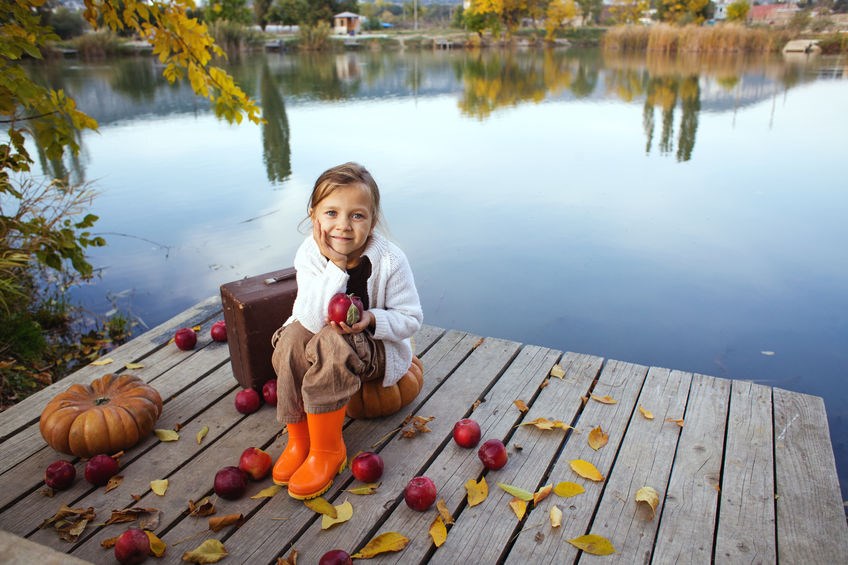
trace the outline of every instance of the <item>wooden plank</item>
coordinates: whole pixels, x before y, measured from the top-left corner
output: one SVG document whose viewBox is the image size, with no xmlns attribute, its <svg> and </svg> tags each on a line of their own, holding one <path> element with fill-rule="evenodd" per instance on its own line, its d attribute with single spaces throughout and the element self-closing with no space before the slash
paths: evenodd
<svg viewBox="0 0 848 565">
<path fill-rule="evenodd" d="M 4 411 L 0 429 L 0 441 L 4 442 L 10 435 L 32 423 L 37 421 L 43 408 L 52 397 L 74 383 L 86 383 L 106 372 L 116 372 L 128 363 L 141 361 L 153 351 L 164 346 L 173 335 L 175 328 L 200 324 L 212 318 L 221 316 L 220 297 L 211 297 L 194 306 L 110 352 L 108 356 L 114 360 L 113 364 L 103 367 L 89 365 L 32 395 Z"/>
<path fill-rule="evenodd" d="M 719 517 L 715 546 L 715 558 L 716 562 L 775 563 L 777 556 L 776 551 L 775 528 L 772 401 L 770 388 L 748 382 L 734 381 L 731 386 L 730 405 L 721 489 Z"/>
<path fill-rule="evenodd" d="M 653 420 L 645 419 L 638 409 L 634 410 L 614 465 L 608 477 L 600 505 L 590 528 L 591 533 L 607 537 L 618 551 L 605 560 L 625 563 L 650 560 L 656 534 L 658 517 L 662 512 L 664 498 L 681 429 L 679 425 L 668 420 L 677 420 L 684 417 L 692 374 L 653 367 L 649 371 L 637 403 L 650 411 L 656 416 Z M 655 516 L 643 505 L 636 505 L 635 498 L 637 491 L 646 486 L 654 488 L 661 497 Z"/>
<path fill-rule="evenodd" d="M 778 559 L 784 563 L 848 563 L 848 533 L 828 427 L 823 398 L 773 388 L 774 403 L 777 510 L 777 527 Z"/>
<path fill-rule="evenodd" d="M 730 381 L 696 374 L 692 381 L 685 416 L 685 424 L 682 430 L 662 511 L 653 558 L 654 563 L 710 563 L 712 559 L 714 535 L 717 520 L 719 489 L 730 388 Z"/>
<path fill-rule="evenodd" d="M 501 374 L 518 352 L 520 344 L 487 337 L 441 386 L 418 412 L 423 416 L 435 416 L 429 425 L 431 432 L 417 435 L 414 439 L 396 438 L 389 442 L 380 452 L 385 464 L 381 487 L 375 495 L 359 497 L 338 496 L 334 499 L 337 504 L 349 497 L 354 507 L 354 519 L 327 531 L 320 530 L 320 522 L 313 523 L 302 536 L 298 538 L 295 545 L 304 563 L 315 563 L 327 551 L 336 547 L 357 549 L 379 532 L 383 532 L 382 524 L 387 514 L 400 505 L 402 510 L 413 512 L 402 503 L 401 493 L 410 479 L 421 474 L 427 467 L 434 453 L 440 451 L 451 438 L 454 423 L 468 412 L 474 402 Z M 419 534 L 406 530 L 410 538 Z M 251 556 L 248 561 L 257 561 Z"/>
<path fill-rule="evenodd" d="M 4 442 L 4 456 L 0 463 L 0 467 L 3 471 L 0 477 L 0 506 L 4 507 L 22 493 L 35 489 L 40 488 L 44 469 L 52 461 L 60 457 L 72 460 L 71 456 L 60 454 L 45 444 L 36 422 Z M 201 353 L 185 356 L 182 363 L 169 369 L 166 378 L 152 380 L 150 384 L 159 392 L 165 404 L 163 411 L 167 411 L 170 398 L 223 364 L 227 363 L 228 351 L 224 344 L 215 344 L 204 348 Z M 11 466 L 11 462 L 21 463 L 19 468 Z M 7 485 L 15 485 L 15 488 L 3 488 Z"/>
<path fill-rule="evenodd" d="M 399 563 L 420 562 L 428 557 L 439 563 L 493 563 L 498 561 L 521 525 L 545 520 L 554 497 L 547 499 L 538 507 L 528 505 L 526 518 L 520 522 L 508 504 L 513 497 L 496 485 L 500 482 L 534 492 L 546 483 L 548 468 L 569 433 L 564 430 L 540 430 L 532 426 L 515 426 L 538 418 L 559 419 L 568 423 L 573 421 L 581 405 L 581 397 L 586 394 L 600 370 L 602 358 L 569 354 L 561 362 L 569 377 L 567 381 L 553 378 L 540 390 L 559 354 L 554 351 L 527 346 L 487 396 L 487 400 L 471 415 L 485 426 L 484 439 L 495 437 L 505 441 L 509 456 L 508 464 L 500 470 L 486 471 L 476 455 L 476 449 L 468 450 L 461 448 L 451 441 L 427 472 L 440 486 L 440 494 L 445 500 L 455 519 L 444 545 L 435 550 L 427 533 L 433 514 L 411 512 L 401 504 L 383 527 L 387 530 L 407 530 L 414 533 L 405 551 L 391 556 L 391 561 Z M 465 483 L 470 479 L 478 480 L 482 476 L 486 478 L 490 493 L 483 503 L 473 507 L 467 507 Z M 522 399 L 531 406 L 524 415 L 512 404 L 515 399 Z"/>
<path fill-rule="evenodd" d="M 447 379 L 475 349 L 482 338 L 457 331 L 448 331 L 423 355 L 424 373 L 424 388 L 413 406 L 387 418 L 355 421 L 345 428 L 344 436 L 349 455 L 366 450 L 380 450 L 380 446 L 386 443 L 380 440 L 391 430 L 396 429 L 408 414 L 422 413 L 427 402 L 437 402 L 445 391 L 440 392 Z M 242 556 L 245 562 L 265 563 L 273 561 L 277 556 L 287 554 L 296 541 L 298 549 L 303 549 L 298 540 L 303 529 L 316 520 L 316 515 L 302 504 L 292 499 L 285 493 L 280 493 L 262 506 L 251 519 L 250 527 L 240 528 L 227 540 L 227 546 L 232 554 Z M 336 480 L 324 498 L 332 501 L 353 482 L 348 469 Z M 381 487 L 377 494 L 367 498 L 375 497 L 386 503 L 391 502 L 396 494 Z M 390 462 L 385 460 L 386 468 L 390 470 Z M 275 519 L 284 516 L 285 520 Z M 427 435 L 430 440 L 433 433 Z M 281 441 L 280 452 L 283 446 Z"/>
<path fill-rule="evenodd" d="M 575 553 L 569 550 L 572 546 L 564 541 L 586 533 L 601 496 L 603 484 L 583 479 L 574 473 L 570 466 L 570 460 L 581 459 L 593 463 L 604 476 L 608 476 L 648 370 L 645 366 L 610 360 L 604 366 L 592 393 L 598 396 L 608 395 L 617 400 L 616 404 L 608 405 L 592 400 L 588 400 L 579 416 L 576 426 L 580 432 L 569 436 L 563 449 L 551 470 L 549 482 L 555 484 L 562 481 L 571 481 L 581 484 L 586 492 L 558 503 L 563 512 L 563 525 L 555 531 L 548 526 L 539 530 L 527 528 L 521 532 L 506 559 L 506 563 L 564 563 L 574 561 Z M 588 445 L 587 438 L 589 431 L 599 425 L 609 434 L 609 443 L 601 450 L 595 451 Z"/>
</svg>

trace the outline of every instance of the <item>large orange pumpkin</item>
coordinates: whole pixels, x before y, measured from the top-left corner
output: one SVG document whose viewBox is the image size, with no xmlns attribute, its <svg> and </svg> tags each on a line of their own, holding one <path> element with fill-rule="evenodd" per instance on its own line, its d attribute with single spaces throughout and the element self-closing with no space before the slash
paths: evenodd
<svg viewBox="0 0 848 565">
<path fill-rule="evenodd" d="M 397 383 L 385 388 L 380 381 L 370 381 L 362 384 L 361 388 L 348 402 L 346 412 L 349 417 L 358 419 L 388 416 L 397 412 L 415 399 L 423 386 L 423 364 L 417 357 L 413 357 L 409 370 Z"/>
<path fill-rule="evenodd" d="M 111 454 L 132 447 L 151 432 L 162 411 L 162 400 L 158 392 L 139 378 L 129 374 L 119 375 L 107 374 L 88 385 L 75 384 L 53 398 L 44 409 L 40 418 L 40 432 L 48 444 L 58 451 L 82 457 L 90 457 L 97 454 Z"/>
</svg>

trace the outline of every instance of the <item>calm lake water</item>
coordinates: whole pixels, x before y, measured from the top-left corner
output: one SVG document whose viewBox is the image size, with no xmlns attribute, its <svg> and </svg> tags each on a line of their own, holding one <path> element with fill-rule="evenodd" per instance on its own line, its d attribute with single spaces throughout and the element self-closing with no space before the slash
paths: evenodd
<svg viewBox="0 0 848 565">
<path fill-rule="evenodd" d="M 168 85 L 151 58 L 89 64 L 69 60 L 37 72 L 74 95 L 81 107 L 100 122 L 99 133 L 84 133 L 79 159 L 41 165 L 52 171 L 62 167 L 99 190 L 92 211 L 101 217 L 95 228 L 110 244 L 90 254 L 101 276 L 93 285 L 72 289 L 72 296 L 101 318 L 117 307 L 137 319 L 139 332 L 218 292 L 219 284 L 290 265 L 303 235 L 298 229 L 313 181 L 325 168 L 351 159 L 367 165 L 381 186 L 390 234 L 410 255 L 428 324 L 562 349 L 729 378 L 749 380 L 824 397 L 844 494 L 848 485 L 848 221 L 845 142 L 848 129 L 848 61 L 831 59 L 735 58 L 682 60 L 606 57 L 597 52 L 348 53 L 339 55 L 255 55 L 232 64 L 231 73 L 262 103 L 267 125 L 221 123 L 186 87 Z"/>
</svg>

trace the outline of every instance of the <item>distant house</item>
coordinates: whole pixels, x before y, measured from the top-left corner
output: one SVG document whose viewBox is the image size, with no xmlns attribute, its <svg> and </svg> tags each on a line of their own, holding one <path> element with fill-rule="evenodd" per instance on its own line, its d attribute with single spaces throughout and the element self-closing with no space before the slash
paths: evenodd
<svg viewBox="0 0 848 565">
<path fill-rule="evenodd" d="M 754 24 L 777 25 L 785 25 L 790 21 L 793 15 L 799 11 L 797 5 L 791 4 L 766 4 L 764 5 L 757 5 L 751 6 L 748 15 L 748 22 Z"/>
<path fill-rule="evenodd" d="M 334 24 L 333 29 L 334 33 L 342 35 L 354 35 L 360 32 L 361 19 L 360 15 L 350 12 L 342 12 L 334 16 Z"/>
</svg>

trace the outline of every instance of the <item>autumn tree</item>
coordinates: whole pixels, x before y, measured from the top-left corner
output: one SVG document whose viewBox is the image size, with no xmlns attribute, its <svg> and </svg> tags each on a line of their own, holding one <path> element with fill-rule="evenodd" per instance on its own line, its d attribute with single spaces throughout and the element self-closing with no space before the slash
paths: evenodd
<svg viewBox="0 0 848 565">
<path fill-rule="evenodd" d="M 556 31 L 560 29 L 565 21 L 570 20 L 576 16 L 577 10 L 574 0 L 552 0 L 548 6 L 546 17 L 546 39 L 550 41 L 554 38 Z"/>
<path fill-rule="evenodd" d="M 250 9 L 247 5 L 247 0 L 207 0 L 205 12 L 204 12 L 206 21 L 211 22 L 221 20 L 248 25 L 252 23 L 253 17 Z"/>
<path fill-rule="evenodd" d="M 726 14 L 727 18 L 727 21 L 736 22 L 743 22 L 745 21 L 750 10 L 750 4 L 745 0 L 738 0 L 728 5 Z"/>
<path fill-rule="evenodd" d="M 582 14 L 583 22 L 595 23 L 599 22 L 603 7 L 603 3 L 602 0 L 576 0 Z"/>
<path fill-rule="evenodd" d="M 610 12 L 617 23 L 637 23 L 648 8 L 648 0 L 618 0 L 610 6 Z"/>
<path fill-rule="evenodd" d="M 663 21 L 678 24 L 701 23 L 706 19 L 707 13 L 710 8 L 710 0 L 658 0 L 656 5 L 659 18 Z"/>
</svg>

